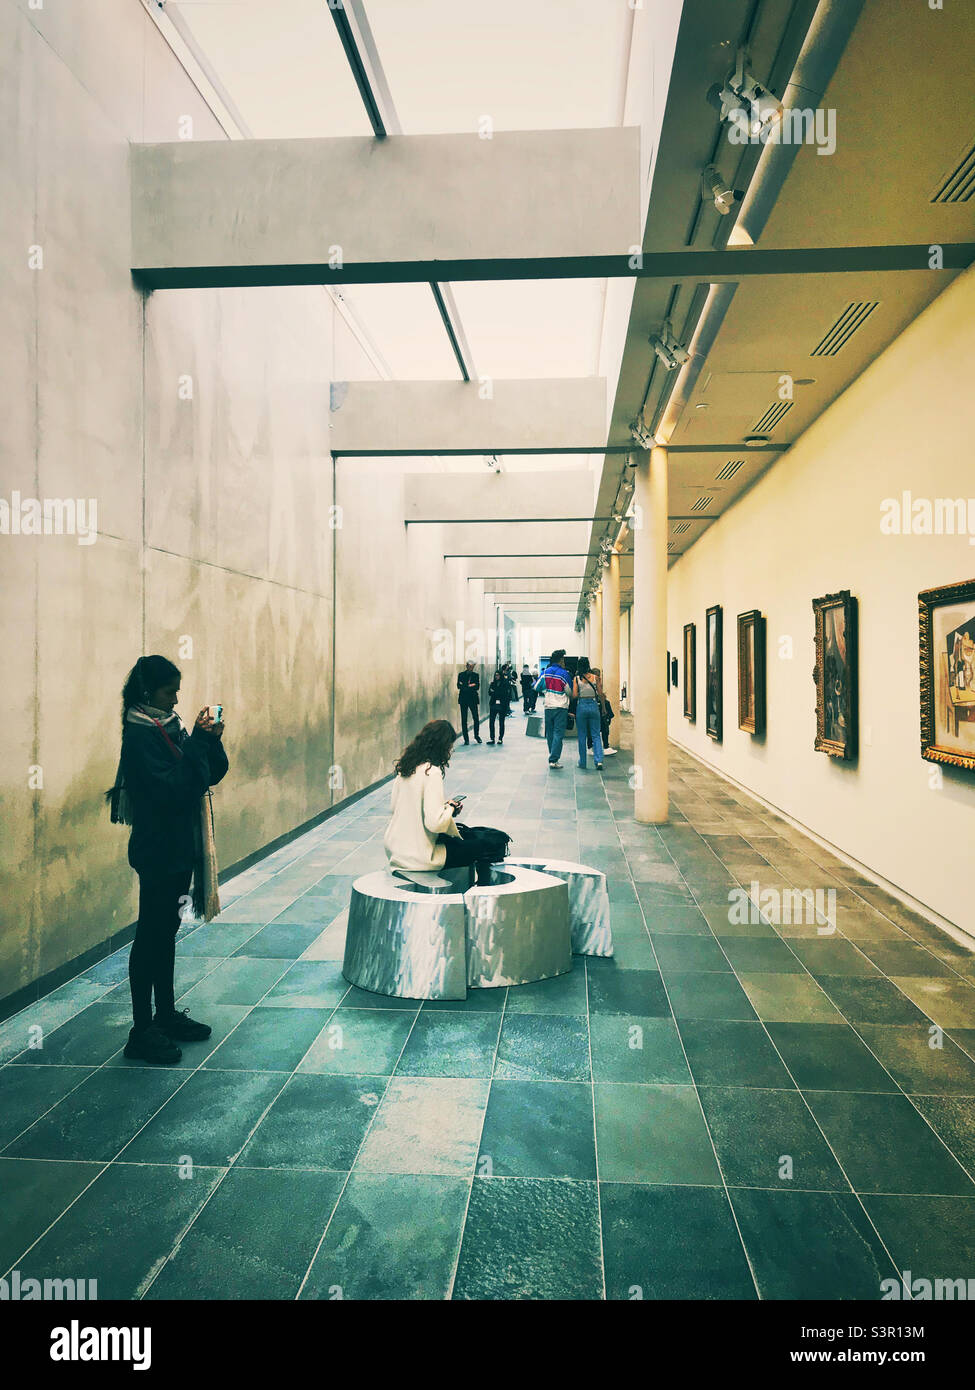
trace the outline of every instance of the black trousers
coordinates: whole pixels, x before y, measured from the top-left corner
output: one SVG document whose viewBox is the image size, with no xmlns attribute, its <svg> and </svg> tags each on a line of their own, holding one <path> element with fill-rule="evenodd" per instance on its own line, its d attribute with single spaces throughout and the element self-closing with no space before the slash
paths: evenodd
<svg viewBox="0 0 975 1390">
<path fill-rule="evenodd" d="M 498 722 L 498 738 L 503 740 L 504 735 L 506 714 L 503 707 L 497 707 L 491 706 L 489 717 L 490 736 L 493 741 L 495 738 L 495 727 L 496 719 Z"/>
<path fill-rule="evenodd" d="M 139 918 L 129 960 L 129 973 L 134 1025 L 139 1030 L 152 1023 L 152 1003 L 154 994 L 156 1012 L 163 1016 L 171 1015 L 174 1009 L 174 972 L 176 935 L 180 925 L 180 911 L 187 898 L 192 874 L 189 870 L 175 874 L 144 872 L 139 874 Z"/>
<path fill-rule="evenodd" d="M 460 707 L 462 727 L 462 732 L 465 742 L 469 742 L 468 729 L 468 714 L 473 715 L 473 731 L 476 739 L 479 735 L 479 709 L 476 701 L 460 699 Z"/>
<path fill-rule="evenodd" d="M 476 883 L 482 886 L 490 886 L 490 867 L 491 861 L 477 858 L 478 848 L 475 844 L 467 843 L 460 837 L 441 835 L 437 838 L 446 848 L 445 868 L 449 868 L 474 865 L 476 873 Z"/>
</svg>

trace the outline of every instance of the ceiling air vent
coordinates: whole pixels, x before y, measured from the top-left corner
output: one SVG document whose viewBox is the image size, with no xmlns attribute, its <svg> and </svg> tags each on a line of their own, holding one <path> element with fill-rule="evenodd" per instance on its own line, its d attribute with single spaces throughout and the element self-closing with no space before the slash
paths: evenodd
<svg viewBox="0 0 975 1390">
<path fill-rule="evenodd" d="M 763 416 L 757 421 L 752 430 L 751 434 L 769 434 L 792 407 L 793 402 L 779 400 L 770 405 Z"/>
<path fill-rule="evenodd" d="M 676 543 L 672 541 L 668 543 L 668 553 L 673 552 L 676 547 Z"/>
<path fill-rule="evenodd" d="M 714 497 L 706 495 L 697 499 L 691 506 L 691 511 L 700 512 L 706 511 L 709 506 L 714 502 Z"/>
<path fill-rule="evenodd" d="M 730 460 L 716 475 L 716 481 L 726 481 L 732 479 L 735 475 L 744 465 L 745 459 Z"/>
<path fill-rule="evenodd" d="M 943 204 L 967 202 L 975 195 L 975 144 L 971 144 L 964 152 L 959 161 L 941 182 L 929 201 L 934 204 Z"/>
<path fill-rule="evenodd" d="M 681 535 L 688 531 L 690 523 L 686 521 L 682 521 L 673 524 L 672 529 L 674 535 Z"/>
<path fill-rule="evenodd" d="M 818 344 L 809 355 L 813 357 L 835 356 L 841 351 L 879 305 L 879 301 L 861 301 L 848 304 Z"/>
</svg>

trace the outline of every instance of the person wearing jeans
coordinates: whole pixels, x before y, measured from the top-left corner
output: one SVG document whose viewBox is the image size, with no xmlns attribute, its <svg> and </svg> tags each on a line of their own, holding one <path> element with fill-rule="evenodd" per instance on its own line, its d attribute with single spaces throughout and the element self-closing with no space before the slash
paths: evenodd
<svg viewBox="0 0 975 1390">
<path fill-rule="evenodd" d="M 535 689 L 540 693 L 544 692 L 545 734 L 549 750 L 549 767 L 558 767 L 568 717 L 569 695 L 572 684 L 572 678 L 569 672 L 562 664 L 565 658 L 565 649 L 559 649 L 552 653 L 550 662 L 536 684 Z"/>
<path fill-rule="evenodd" d="M 599 675 L 591 671 L 587 658 L 581 658 L 578 664 L 576 676 L 573 683 L 573 695 L 576 700 L 575 714 L 578 740 L 579 766 L 583 769 L 587 768 L 587 740 L 591 741 L 595 766 L 598 771 L 603 768 L 603 748 L 601 736 L 601 709 L 603 697 Z"/>
</svg>

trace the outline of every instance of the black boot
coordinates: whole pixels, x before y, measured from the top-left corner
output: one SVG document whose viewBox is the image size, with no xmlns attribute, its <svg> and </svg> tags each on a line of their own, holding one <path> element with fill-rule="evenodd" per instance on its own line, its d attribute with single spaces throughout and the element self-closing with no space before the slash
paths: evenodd
<svg viewBox="0 0 975 1390">
<path fill-rule="evenodd" d="M 154 1024 L 137 1031 L 133 1026 L 124 1050 L 124 1056 L 131 1060 L 140 1060 L 159 1065 L 172 1065 L 180 1061 L 182 1053 L 180 1048 Z"/>
<path fill-rule="evenodd" d="M 211 1036 L 212 1030 L 210 1026 L 198 1022 L 189 1017 L 188 1010 L 175 1011 L 167 1017 L 156 1015 L 154 1023 L 168 1038 L 181 1041 L 204 1041 Z"/>
</svg>

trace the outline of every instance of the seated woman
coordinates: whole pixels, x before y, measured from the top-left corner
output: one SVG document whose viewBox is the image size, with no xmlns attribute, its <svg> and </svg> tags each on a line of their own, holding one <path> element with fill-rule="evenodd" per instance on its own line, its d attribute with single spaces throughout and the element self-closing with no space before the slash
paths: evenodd
<svg viewBox="0 0 975 1390">
<path fill-rule="evenodd" d="M 403 752 L 395 765 L 396 776 L 392 788 L 392 816 L 384 837 L 384 844 L 390 867 L 412 871 L 433 871 L 443 868 L 475 865 L 478 885 L 490 884 L 490 864 L 503 856 L 496 841 L 508 840 L 501 832 L 489 832 L 479 828 L 473 831 L 456 823 L 462 803 L 444 799 L 444 775 L 458 734 L 447 720 L 435 720 L 426 724 Z"/>
</svg>

